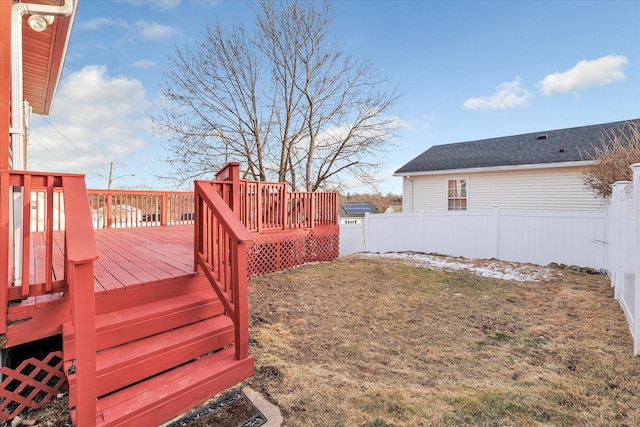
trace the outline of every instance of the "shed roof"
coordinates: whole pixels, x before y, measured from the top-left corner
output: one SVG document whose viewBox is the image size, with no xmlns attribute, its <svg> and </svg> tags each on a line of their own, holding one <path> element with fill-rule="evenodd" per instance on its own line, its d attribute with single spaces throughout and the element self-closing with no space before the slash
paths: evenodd
<svg viewBox="0 0 640 427">
<path fill-rule="evenodd" d="M 374 203 L 370 202 L 346 202 L 340 204 L 339 209 L 339 217 L 364 217 L 366 213 L 380 213 L 380 211 Z"/>
<path fill-rule="evenodd" d="M 600 145 L 603 133 L 624 128 L 625 123 L 632 122 L 640 122 L 640 118 L 632 120 L 570 128 L 537 132 L 510 136 L 433 146 L 397 170 L 395 175 L 403 175 L 418 172 L 423 172 L 508 166 L 562 163 L 588 160 L 590 155 L 594 154 L 594 146 Z"/>
</svg>

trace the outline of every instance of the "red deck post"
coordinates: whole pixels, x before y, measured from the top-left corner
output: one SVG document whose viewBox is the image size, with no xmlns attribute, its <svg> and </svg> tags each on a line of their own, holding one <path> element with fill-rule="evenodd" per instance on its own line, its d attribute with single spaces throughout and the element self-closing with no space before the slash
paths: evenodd
<svg viewBox="0 0 640 427">
<path fill-rule="evenodd" d="M 66 251 L 65 255 L 68 275 L 67 282 L 71 298 L 71 308 L 75 339 L 78 344 L 76 348 L 76 381 L 78 392 L 77 402 L 69 402 L 77 406 L 77 426 L 90 426 L 96 424 L 96 401 L 97 397 L 96 378 L 96 326 L 93 263 L 98 255 L 88 201 L 86 188 L 83 177 L 70 177 L 64 176 L 63 181 L 66 223 L 65 242 Z"/>
<path fill-rule="evenodd" d="M 232 210 L 237 217 L 240 218 L 240 190 L 239 167 L 239 163 L 234 163 L 229 165 L 230 167 L 230 178 L 232 183 L 231 206 Z"/>
<path fill-rule="evenodd" d="M 235 307 L 235 313 L 236 317 L 235 326 L 235 355 L 238 360 L 242 360 L 248 357 L 249 332 L 249 320 L 247 266 L 247 241 L 235 242 L 237 256 L 233 274 L 234 286 L 234 295 L 236 296 Z"/>
<path fill-rule="evenodd" d="M 76 347 L 76 386 L 80 392 L 75 403 L 77 410 L 77 426 L 88 426 L 95 425 L 96 419 L 96 400 L 97 396 L 96 385 L 96 343 L 95 320 L 95 306 L 93 284 L 93 260 L 75 262 L 70 260 L 69 275 L 69 280 L 71 291 L 72 307 L 72 315 L 76 342 L 80 343 Z"/>
</svg>

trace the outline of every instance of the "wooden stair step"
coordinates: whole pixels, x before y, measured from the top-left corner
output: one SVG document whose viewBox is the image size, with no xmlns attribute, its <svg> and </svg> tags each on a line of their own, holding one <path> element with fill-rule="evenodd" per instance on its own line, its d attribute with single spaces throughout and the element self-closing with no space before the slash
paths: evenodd
<svg viewBox="0 0 640 427">
<path fill-rule="evenodd" d="M 222 315 L 148 337 L 98 352 L 96 358 L 96 389 L 99 397 L 162 372 L 209 353 L 223 348 L 233 343 L 234 337 L 234 327 L 232 321 L 227 317 Z M 71 374 L 68 378 L 69 384 L 70 402 L 76 402 L 76 386 L 75 375 Z M 65 372 L 69 372 L 72 362 L 68 359 L 65 363 Z"/>
<path fill-rule="evenodd" d="M 96 426 L 106 427 L 125 426 L 147 426 L 158 425 L 167 421 L 251 376 L 253 372 L 254 362 L 252 356 L 242 360 L 235 359 L 234 346 L 199 359 L 127 388 L 98 400 Z M 75 408 L 71 417 L 75 419 Z"/>
<path fill-rule="evenodd" d="M 130 341 L 139 339 L 181 326 L 219 315 L 224 312 L 224 307 L 212 290 L 208 292 L 203 291 L 167 298 L 161 300 L 100 315 L 96 317 L 96 343 L 98 351 L 103 350 Z M 63 326 L 65 360 L 70 360 L 75 357 L 75 349 L 74 330 L 70 322 Z"/>
</svg>

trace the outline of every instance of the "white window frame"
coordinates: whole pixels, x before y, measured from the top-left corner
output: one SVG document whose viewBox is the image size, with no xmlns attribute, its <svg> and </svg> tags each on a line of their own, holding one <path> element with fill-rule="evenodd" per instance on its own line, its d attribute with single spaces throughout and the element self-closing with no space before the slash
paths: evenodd
<svg viewBox="0 0 640 427">
<path fill-rule="evenodd" d="M 447 211 L 460 211 L 469 210 L 469 177 L 452 177 L 446 179 L 445 185 L 446 187 L 446 203 Z M 450 182 L 456 181 L 455 195 L 451 195 L 450 190 Z M 464 182 L 464 189 L 459 183 Z M 453 202 L 453 206 L 452 208 L 451 202 Z"/>
</svg>

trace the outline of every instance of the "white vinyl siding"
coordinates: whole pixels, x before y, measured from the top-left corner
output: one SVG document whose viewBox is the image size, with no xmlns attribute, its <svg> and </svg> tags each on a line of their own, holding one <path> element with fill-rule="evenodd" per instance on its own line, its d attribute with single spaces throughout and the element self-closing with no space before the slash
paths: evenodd
<svg viewBox="0 0 640 427">
<path fill-rule="evenodd" d="M 562 210 L 583 211 L 604 210 L 605 202 L 584 186 L 581 176 L 582 167 L 557 167 L 559 168 L 502 171 L 470 172 L 465 173 L 468 179 L 468 209 L 473 210 L 490 209 L 496 206 L 507 209 L 536 210 Z M 450 179 L 460 179 L 460 174 L 435 174 L 411 177 L 412 185 L 405 185 L 405 197 L 411 197 L 411 206 L 413 211 L 444 211 L 448 209 L 446 182 Z M 412 194 L 407 194 L 407 190 L 412 187 Z"/>
</svg>

